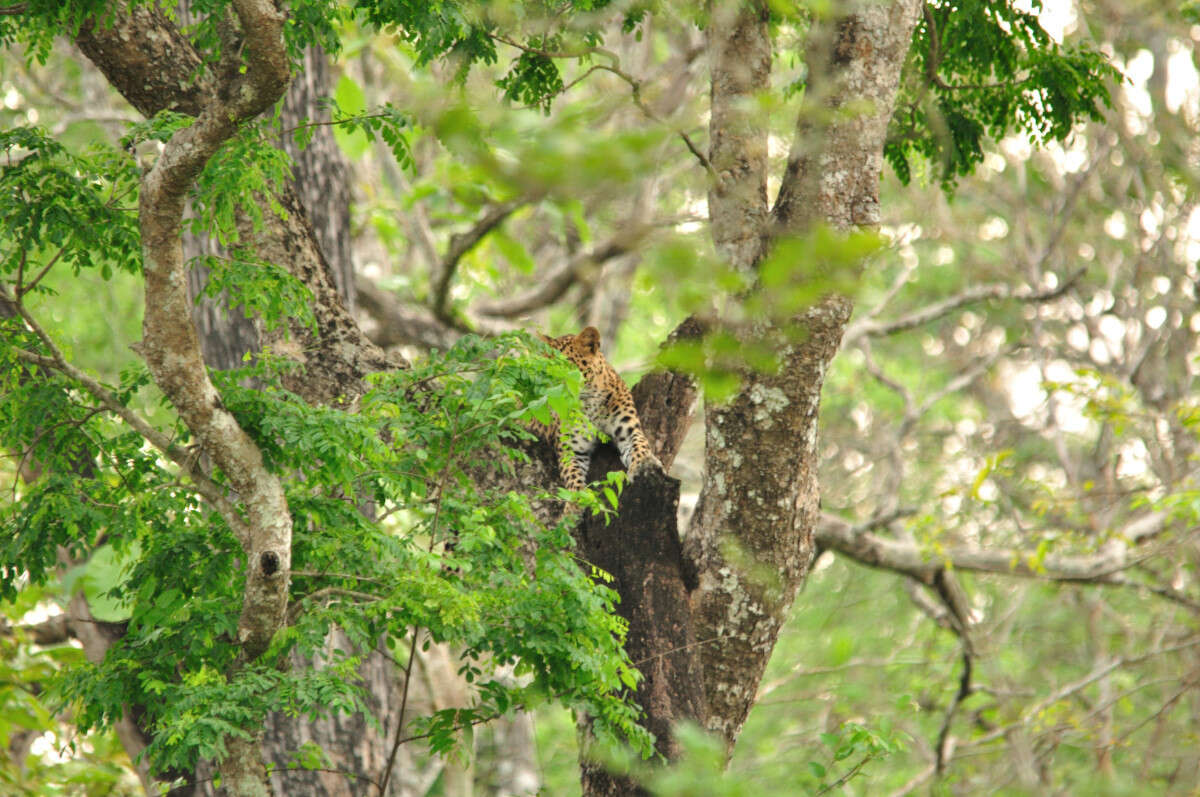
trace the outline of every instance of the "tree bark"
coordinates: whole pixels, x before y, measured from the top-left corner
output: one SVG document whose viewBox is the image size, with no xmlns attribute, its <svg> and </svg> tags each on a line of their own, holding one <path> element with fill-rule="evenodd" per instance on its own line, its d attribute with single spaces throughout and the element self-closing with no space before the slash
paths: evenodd
<svg viewBox="0 0 1200 797">
<path fill-rule="evenodd" d="M 703 723 L 705 710 L 700 661 L 696 653 L 695 625 L 687 597 L 689 586 L 677 529 L 679 481 L 652 471 L 627 486 L 620 499 L 620 514 L 607 525 L 603 519 L 592 515 L 581 524 L 579 538 L 582 557 L 615 577 L 611 587 L 619 593 L 618 614 L 628 622 L 625 650 L 642 675 L 633 699 L 646 711 L 644 726 L 656 736 L 655 751 L 669 761 L 677 760 L 681 752 L 672 730 L 681 720 Z M 640 793 L 632 780 L 611 773 L 585 757 L 581 763 L 584 795 L 617 795 Z M 589 479 L 603 479 L 607 472 L 622 468 L 616 448 L 606 444 L 595 455 Z"/>
<path fill-rule="evenodd" d="M 245 239 L 262 258 L 286 269 L 312 292 L 317 333 L 297 323 L 260 342 L 306 366 L 302 375 L 291 379 L 286 387 L 309 401 L 320 403 L 354 399 L 364 374 L 405 366 L 401 357 L 386 355 L 362 333 L 339 294 L 338 283 L 347 276 L 334 274 L 293 185 L 278 186 L 275 198 L 287 213 L 264 212 L 261 232 Z M 156 11 L 120 5 L 110 16 L 84 26 L 75 41 L 120 93 L 147 117 L 169 108 L 196 116 L 204 104 L 213 100 L 215 78 L 199 66 L 203 60 L 171 19 Z M 330 251 L 342 252 L 346 245 L 339 241 Z M 144 71 L 151 66 L 156 70 L 152 75 Z M 142 91 L 149 84 L 155 91 Z"/>
<path fill-rule="evenodd" d="M 725 405 L 709 408 L 706 426 L 706 469 L 699 501 L 688 531 L 686 549 L 699 574 L 699 586 L 691 595 L 699 640 L 716 640 L 701 646 L 710 729 L 722 735 L 731 750 L 754 701 L 756 689 L 783 622 L 811 562 L 819 502 L 817 472 L 819 399 L 824 377 L 850 315 L 849 299 L 831 294 L 798 319 L 807 335 L 797 344 L 781 331 L 759 323 L 752 331 L 756 338 L 774 340 L 780 366 L 776 374 L 746 372 L 740 392 Z M 757 183 L 760 141 L 750 134 L 734 138 L 711 129 L 713 163 L 723 184 L 731 162 L 740 190 L 710 190 L 710 213 L 716 245 L 739 267 L 752 267 L 766 250 L 753 242 L 772 240 L 819 219 L 839 228 L 877 223 L 878 191 L 884 136 L 919 6 L 915 0 L 897 0 L 886 5 L 857 4 L 828 29 L 814 24 L 809 54 L 810 84 L 823 80 L 821 118 L 832 120 L 815 139 L 807 135 L 808 114 L 802 116 L 769 230 L 765 228 L 766 196 L 746 186 Z M 721 106 L 740 107 L 767 81 L 757 68 L 768 36 L 766 16 L 751 5 L 743 5 L 734 24 L 709 30 L 713 94 L 712 129 L 722 124 Z M 850 112 L 865 100 L 865 111 Z"/>
<path fill-rule="evenodd" d="M 290 73 L 283 41 L 284 16 L 267 0 L 235 0 L 234 8 L 245 42 L 244 71 L 208 98 L 195 123 L 173 135 L 153 168 L 143 175 L 139 203 L 145 282 L 144 352 L 151 373 L 201 447 L 226 475 L 244 514 L 226 510 L 222 515 L 242 544 L 247 564 L 242 613 L 238 622 L 239 664 L 251 663 L 261 655 L 285 620 L 291 557 L 291 518 L 280 480 L 265 467 L 259 449 L 223 405 L 209 378 L 189 310 L 181 234 L 187 194 L 208 159 L 235 133 L 239 124 L 262 113 L 284 93 Z M 260 738 L 228 738 L 227 756 L 221 764 L 222 780 L 230 794 L 256 797 L 269 795 Z"/>
</svg>

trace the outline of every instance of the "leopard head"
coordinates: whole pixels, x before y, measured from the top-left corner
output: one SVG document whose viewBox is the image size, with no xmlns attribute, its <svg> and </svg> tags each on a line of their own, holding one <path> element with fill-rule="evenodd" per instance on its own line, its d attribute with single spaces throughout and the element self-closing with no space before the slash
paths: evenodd
<svg viewBox="0 0 1200 797">
<path fill-rule="evenodd" d="M 598 358 L 604 358 L 600 351 L 600 338 L 598 330 L 594 327 L 589 326 L 576 335 L 566 335 L 555 338 L 550 338 L 539 333 L 539 337 L 551 347 L 560 351 L 586 375 Z"/>
</svg>

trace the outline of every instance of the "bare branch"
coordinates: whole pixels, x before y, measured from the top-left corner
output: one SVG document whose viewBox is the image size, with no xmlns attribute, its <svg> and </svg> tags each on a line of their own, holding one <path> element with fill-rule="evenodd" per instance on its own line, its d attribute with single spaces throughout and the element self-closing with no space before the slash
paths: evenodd
<svg viewBox="0 0 1200 797">
<path fill-rule="evenodd" d="M 444 349 L 451 346 L 460 333 L 437 319 L 425 307 L 415 307 L 402 304 L 392 294 L 373 283 L 360 277 L 355 281 L 359 307 L 376 322 L 378 328 L 369 336 L 378 346 L 387 347 L 404 344 L 416 345 L 428 349 Z"/>
<path fill-rule="evenodd" d="M 760 259 L 764 250 L 768 206 L 767 188 L 768 138 L 765 126 L 755 117 L 756 99 L 769 85 L 772 45 L 767 24 L 768 16 L 766 3 L 749 2 L 712 5 L 713 18 L 704 30 L 711 76 L 708 169 L 710 176 L 708 207 L 713 240 L 717 250 L 735 269 L 749 269 Z"/>
<path fill-rule="evenodd" d="M 41 622 L 35 624 L 15 626 L 15 628 L 32 639 L 35 644 L 46 646 L 64 643 L 74 638 L 70 626 L 68 614 L 64 612 L 53 616 Z M 11 633 L 9 625 L 4 621 L 0 619 L 0 634 L 6 635 Z"/>
<path fill-rule="evenodd" d="M 535 289 L 511 299 L 485 302 L 474 308 L 473 312 L 486 316 L 501 318 L 512 318 L 535 310 L 557 301 L 572 285 L 598 266 L 611 259 L 629 252 L 644 233 L 645 229 L 619 235 L 586 253 L 578 254 L 544 278 Z"/>
<path fill-rule="evenodd" d="M 232 0 L 231 6 L 241 32 L 237 64 L 222 59 L 218 77 L 222 85 L 206 98 L 195 123 L 174 133 L 152 168 L 142 176 L 138 215 L 142 244 L 145 287 L 144 354 L 151 374 L 204 451 L 222 471 L 241 498 L 239 509 L 244 510 L 246 533 L 241 541 L 245 557 L 245 581 L 237 633 L 240 649 L 234 668 L 261 657 L 285 620 L 292 551 L 292 517 L 279 476 L 267 469 L 260 449 L 224 405 L 208 374 L 195 327 L 191 320 L 182 243 L 183 216 L 188 195 L 210 157 L 246 123 L 281 99 L 290 81 L 290 64 L 284 40 L 285 13 L 271 0 Z M 219 765 L 223 779 L 232 793 L 265 794 L 267 779 L 259 737 L 226 736 L 227 755 Z"/>
<path fill-rule="evenodd" d="M 798 115 L 788 160 L 772 212 L 772 235 L 790 234 L 807 228 L 815 220 L 843 229 L 859 226 L 873 227 L 879 223 L 879 176 L 882 165 L 878 148 L 863 146 L 864 142 L 883 141 L 894 108 L 902 64 L 911 48 L 912 32 L 920 12 L 918 0 L 896 0 L 890 3 L 846 2 L 835 4 L 829 18 L 814 21 L 807 36 L 805 59 L 809 69 L 804 106 Z"/>
<path fill-rule="evenodd" d="M 846 332 L 844 346 L 863 336 L 881 336 L 890 335 L 935 321 L 964 306 L 984 301 L 1012 299 L 1029 302 L 1049 301 L 1061 296 L 1077 282 L 1086 269 L 1079 269 L 1054 288 L 1042 290 L 1034 290 L 1028 287 L 1014 287 L 1006 283 L 995 283 L 972 286 L 958 294 L 890 322 L 876 322 L 868 317 L 850 325 Z"/>
<path fill-rule="evenodd" d="M 195 117 L 199 114 L 213 91 L 213 77 L 204 69 L 199 54 L 173 21 L 156 5 L 120 3 L 114 13 L 87 20 L 74 39 L 86 56 L 101 70 L 112 85 L 140 112 L 149 118 L 166 107 Z"/>
<path fill-rule="evenodd" d="M 939 573 L 947 568 L 1069 583 L 1086 583 L 1146 590 L 1200 613 L 1200 601 L 1166 586 L 1143 583 L 1128 577 L 1122 572 L 1160 553 L 1158 549 L 1142 551 L 1131 557 L 1123 544 L 1110 545 L 1093 555 L 1063 555 L 1051 554 L 1041 557 L 1033 552 L 1014 549 L 942 548 L 934 555 L 915 544 L 887 538 L 864 531 L 855 532 L 855 526 L 825 512 L 816 531 L 816 539 L 823 548 L 835 550 L 865 565 L 906 575 L 924 584 L 934 586 Z M 1131 540 L 1145 539 L 1162 530 L 1166 522 L 1165 513 L 1154 513 L 1130 523 L 1125 536 Z"/>
<path fill-rule="evenodd" d="M 442 259 L 433 288 L 432 310 L 435 316 L 445 322 L 447 318 L 447 303 L 450 285 L 461 259 L 470 251 L 491 231 L 501 224 L 515 211 L 529 202 L 530 198 L 519 198 L 491 206 L 477 222 L 466 232 L 453 235 L 447 251 Z"/>
<path fill-rule="evenodd" d="M 966 743 L 970 747 L 978 747 L 1002 737 L 1034 720 L 1048 708 L 1109 675 L 1124 666 L 1139 663 L 1162 656 L 1190 649 L 1200 645 L 1200 636 L 1194 636 L 1180 642 L 1160 647 L 1141 654 L 1118 658 L 1097 668 L 1087 675 L 1077 680 L 1064 685 L 1043 699 L 1025 709 L 1018 720 L 992 730 L 985 734 Z"/>
<path fill-rule="evenodd" d="M 284 14 L 269 0 L 234 0 L 233 5 L 243 37 L 244 70 L 229 76 L 229 83 L 210 96 L 195 123 L 174 133 L 155 165 L 142 177 L 139 210 L 145 280 L 144 354 L 155 383 L 162 389 L 203 450 L 211 456 L 241 497 L 246 516 L 242 543 L 248 559 L 245 593 L 238 634 L 242 645 L 242 661 L 253 660 L 263 651 L 284 618 L 291 556 L 291 517 L 279 478 L 265 467 L 260 450 L 224 406 L 207 373 L 197 335 L 190 317 L 181 240 L 182 218 L 189 190 L 212 154 L 236 133 L 239 125 L 271 106 L 283 94 L 289 79 L 289 64 L 283 40 Z M 252 760 L 248 748 L 228 760 Z"/>
<path fill-rule="evenodd" d="M 950 731 L 953 720 L 962 703 L 973 693 L 972 682 L 974 652 L 969 638 L 964 627 L 956 631 L 962 641 L 961 652 L 963 668 L 959 683 L 959 687 L 943 718 L 938 734 L 937 742 L 934 748 L 936 756 L 935 768 L 938 773 L 944 772 L 952 754 L 953 742 Z"/>
</svg>

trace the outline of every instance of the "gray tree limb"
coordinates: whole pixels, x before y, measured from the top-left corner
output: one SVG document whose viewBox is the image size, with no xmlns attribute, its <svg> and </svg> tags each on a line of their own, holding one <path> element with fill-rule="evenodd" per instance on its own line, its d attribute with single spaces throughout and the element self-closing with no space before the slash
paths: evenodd
<svg viewBox="0 0 1200 797">
<path fill-rule="evenodd" d="M 243 70 L 222 70 L 222 84 L 206 101 L 195 123 L 173 134 L 155 165 L 142 177 L 139 210 L 145 280 L 144 352 L 150 372 L 204 451 L 225 474 L 239 496 L 248 535 L 242 542 L 248 563 L 242 613 L 238 624 L 239 660 L 245 664 L 261 655 L 285 619 L 291 556 L 291 516 L 280 480 L 265 467 L 259 448 L 224 407 L 209 377 L 190 315 L 181 234 L 187 194 L 210 157 L 235 134 L 239 125 L 264 111 L 280 98 L 289 83 L 290 67 L 283 41 L 284 14 L 267 0 L 234 0 L 233 7 L 244 39 Z M 231 794 L 264 797 L 269 794 L 260 738 L 227 740 L 228 755 L 221 765 L 222 778 Z M 233 525 L 237 514 L 226 518 Z"/>
</svg>

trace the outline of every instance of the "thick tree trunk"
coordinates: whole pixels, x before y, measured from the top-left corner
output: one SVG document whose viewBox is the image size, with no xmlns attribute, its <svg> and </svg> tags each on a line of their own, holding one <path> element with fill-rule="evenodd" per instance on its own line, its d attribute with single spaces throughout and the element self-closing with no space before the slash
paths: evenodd
<svg viewBox="0 0 1200 797">
<path fill-rule="evenodd" d="M 846 298 L 830 295 L 798 319 L 806 334 L 802 342 L 761 322 L 752 330 L 759 342 L 773 339 L 781 367 L 776 374 L 746 372 L 740 392 L 726 404 L 708 409 L 706 428 L 706 470 L 700 498 L 687 535 L 687 551 L 699 574 L 699 586 L 692 595 L 698 639 L 717 641 L 701 646 L 709 726 L 732 747 L 755 699 L 757 687 L 784 620 L 811 561 L 819 501 L 817 472 L 819 396 L 828 364 L 836 352 L 852 306 Z M 878 190 L 884 136 L 919 5 L 915 0 L 896 0 L 888 4 L 860 4 L 840 8 L 834 24 L 814 24 L 809 52 L 810 92 L 820 98 L 819 118 L 835 120 L 823 125 L 820 136 L 811 136 L 808 115 L 803 114 L 770 228 L 766 229 L 766 196 L 757 189 L 762 178 L 765 127 L 741 124 L 749 99 L 766 85 L 763 48 L 769 49 L 766 13 L 754 4 L 741 5 L 733 24 L 710 26 L 708 33 L 712 75 L 711 159 L 720 179 L 709 198 L 715 244 L 737 267 L 752 267 L 773 238 L 799 229 L 816 219 L 840 228 L 877 222 Z M 848 112 L 865 100 L 865 110 Z"/>
<path fill-rule="evenodd" d="M 311 223 L 338 293 L 346 307 L 352 310 L 356 302 L 350 219 L 350 199 L 349 168 L 329 125 L 319 125 L 311 130 L 312 135 L 304 149 L 298 146 L 293 135 L 285 132 L 280 143 L 282 148 L 293 160 L 293 191 Z M 308 122 L 328 122 L 328 110 L 320 103 L 331 96 L 333 71 L 328 56 L 317 48 L 309 48 L 288 90 L 281 115 L 281 127 L 286 132 Z"/>
</svg>

